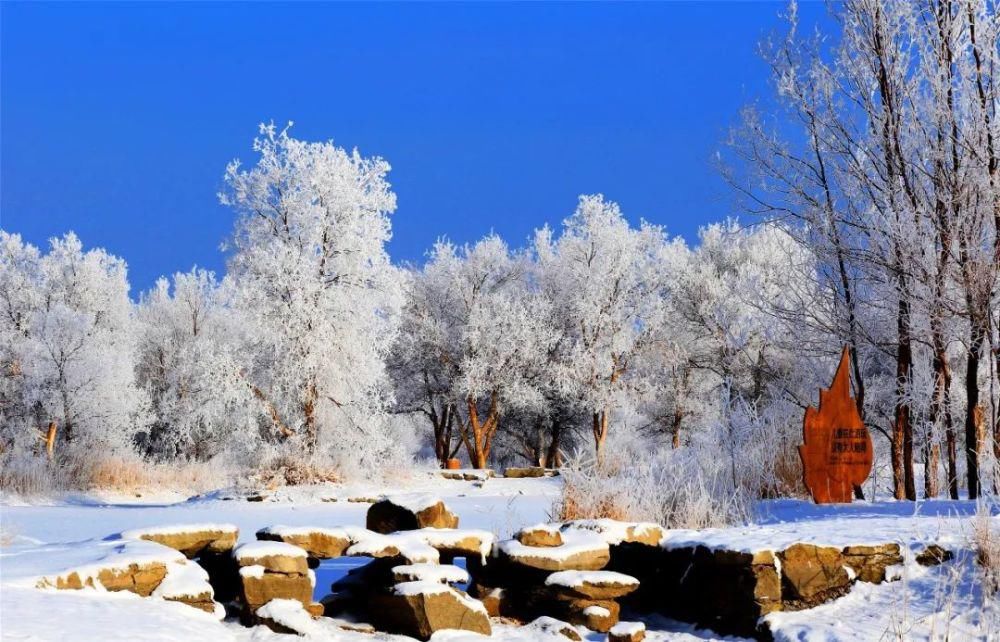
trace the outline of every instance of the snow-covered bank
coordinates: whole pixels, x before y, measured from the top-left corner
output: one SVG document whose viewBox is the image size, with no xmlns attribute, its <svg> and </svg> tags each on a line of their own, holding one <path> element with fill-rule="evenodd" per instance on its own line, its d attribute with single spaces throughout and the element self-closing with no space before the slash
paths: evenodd
<svg viewBox="0 0 1000 642">
<path fill-rule="evenodd" d="M 0 618 L 3 640 L 124 640 L 247 641 L 294 640 L 258 626 L 250 630 L 232 621 L 221 622 L 186 605 L 93 589 L 66 591 L 33 588 L 31 579 L 90 561 L 94 554 L 121 544 L 104 538 L 118 532 L 179 523 L 206 524 L 232 523 L 240 528 L 240 542 L 251 542 L 260 528 L 275 525 L 363 528 L 369 503 L 346 500 L 404 491 L 439 495 L 460 518 L 462 528 L 478 528 L 506 538 L 523 526 L 548 521 L 551 504 L 560 491 L 560 479 L 492 479 L 483 483 L 446 480 L 428 476 L 402 488 L 323 486 L 289 489 L 256 503 L 221 492 L 173 504 L 112 504 L 78 498 L 42 506 L 0 504 L 0 522 L 5 533 L 16 533 L 13 543 L 0 550 Z M 780 549 L 795 541 L 835 545 L 898 542 L 907 550 L 907 561 L 898 569 L 899 581 L 876 585 L 858 582 L 846 596 L 810 610 L 767 615 L 776 637 L 783 640 L 938 639 L 944 634 L 954 639 L 986 640 L 1000 634 L 995 612 L 982 609 L 985 598 L 980 591 L 969 549 L 969 536 L 977 507 L 970 502 L 868 502 L 838 507 L 816 506 L 804 501 L 781 500 L 762 503 L 760 517 L 756 525 L 698 531 L 667 530 L 663 545 L 697 543 L 734 550 Z M 691 626 L 653 616 L 645 617 L 648 641 L 723 639 L 709 631 L 692 631 Z M 493 641 L 565 640 L 543 627 L 523 628 L 495 624 Z M 918 546 L 934 541 L 956 552 L 955 559 L 935 568 L 924 568 L 911 561 Z M 317 571 L 317 595 L 364 558 L 327 559 Z M 351 642 L 390 640 L 393 636 L 342 632 L 330 626 L 318 626 L 312 639 Z M 449 642 L 483 642 L 473 633 L 456 633 Z M 1000 531 L 1000 520 L 995 507 L 990 521 Z M 590 633 L 590 642 L 601 642 L 604 636 Z"/>
</svg>

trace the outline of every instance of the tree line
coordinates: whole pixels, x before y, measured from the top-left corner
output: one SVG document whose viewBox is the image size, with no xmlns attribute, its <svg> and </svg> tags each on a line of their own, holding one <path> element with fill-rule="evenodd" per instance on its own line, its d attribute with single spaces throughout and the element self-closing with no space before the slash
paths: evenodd
<svg viewBox="0 0 1000 642">
<path fill-rule="evenodd" d="M 876 436 L 876 473 L 897 498 L 950 494 L 997 491 L 1000 454 L 1000 200 L 996 70 L 1000 61 L 1000 21 L 994 4 L 985 0 L 855 1 L 834 7 L 838 32 L 800 34 L 794 3 L 789 8 L 786 32 L 761 46 L 772 71 L 774 97 L 746 109 L 720 157 L 723 174 L 737 196 L 736 219 L 705 226 L 692 246 L 653 223 L 631 219 L 602 194 L 586 195 L 557 227 L 543 226 L 520 247 L 492 234 L 464 246 L 441 238 L 420 265 L 394 265 L 386 249 L 396 204 L 385 162 L 264 124 L 254 143 L 255 164 L 230 163 L 220 199 L 236 213 L 223 276 L 198 269 L 164 278 L 132 302 L 124 262 L 67 234 L 42 251 L 10 232 L 0 232 L 0 442 L 4 457 L 52 458 L 52 465 L 71 465 L 76 452 L 99 450 L 166 461 L 227 459 L 252 469 L 276 451 L 337 468 L 370 468 L 406 458 L 404 434 L 416 432 L 419 446 L 442 464 L 457 456 L 475 468 L 514 462 L 557 467 L 571 454 L 586 452 L 601 461 L 609 449 L 700 451 L 738 487 L 751 483 L 759 496 L 801 491 L 795 446 L 800 442 L 802 413 L 828 381 L 843 345 L 851 350 L 854 391 L 866 423 Z"/>
</svg>

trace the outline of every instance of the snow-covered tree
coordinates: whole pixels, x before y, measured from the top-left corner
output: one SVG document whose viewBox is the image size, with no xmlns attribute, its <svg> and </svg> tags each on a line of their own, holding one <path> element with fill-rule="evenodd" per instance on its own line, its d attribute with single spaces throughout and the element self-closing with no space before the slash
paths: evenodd
<svg viewBox="0 0 1000 642">
<path fill-rule="evenodd" d="M 148 422 L 147 399 L 134 380 L 135 336 L 124 261 L 97 249 L 84 251 L 80 240 L 72 233 L 51 240 L 49 252 L 44 255 L 12 234 L 0 230 L 0 303 L 4 311 L 0 333 L 5 339 L 3 354 L 5 375 L 3 432 L 6 440 L 23 444 L 35 440 L 36 431 L 55 423 L 57 453 L 65 447 L 87 450 L 102 449 L 109 453 L 130 451 L 136 431 Z"/>
<path fill-rule="evenodd" d="M 455 454 L 448 440 L 455 437 L 465 446 L 472 466 L 486 467 L 504 410 L 531 408 L 542 402 L 537 376 L 555 332 L 543 322 L 548 316 L 547 301 L 529 291 L 526 281 L 527 259 L 522 253 L 511 253 L 501 238 L 491 234 L 472 246 L 457 247 L 445 241 L 437 242 L 424 269 L 413 272 L 398 361 L 408 364 L 400 383 L 400 398 L 429 416 L 435 432 L 435 450 L 439 458 Z"/>
<path fill-rule="evenodd" d="M 247 385 L 240 375 L 244 353 L 243 329 L 229 304 L 228 284 L 220 285 L 212 272 L 196 268 L 190 272 L 174 274 L 171 281 L 160 278 L 155 287 L 143 296 L 137 308 L 140 335 L 137 368 L 140 383 L 149 392 L 156 420 L 142 441 L 146 451 L 163 458 L 186 457 L 205 459 L 235 444 L 228 439 L 253 442 L 260 413 Z"/>
<path fill-rule="evenodd" d="M 400 277 L 384 248 L 390 237 L 390 219 L 397 203 L 386 177 L 390 165 L 380 158 L 366 158 L 328 143 L 301 142 L 271 125 L 263 125 L 253 146 L 259 161 L 248 170 L 235 161 L 228 168 L 222 201 L 240 213 L 233 236 L 227 277 L 233 284 L 233 304 L 247 333 L 248 360 L 241 376 L 269 417 L 273 439 L 298 443 L 305 453 L 323 455 L 341 462 L 372 463 L 394 446 L 388 431 L 386 410 L 390 395 L 384 360 L 395 335 L 401 301 Z"/>
<path fill-rule="evenodd" d="M 632 394 L 631 377 L 636 358 L 650 340 L 662 317 L 665 302 L 666 256 L 670 248 L 662 228 L 644 222 L 636 229 L 626 220 L 617 204 L 606 200 L 602 195 L 581 196 L 575 213 L 565 220 L 558 236 L 545 227 L 536 233 L 534 248 L 537 255 L 539 287 L 556 311 L 560 331 L 570 338 L 564 363 L 558 372 L 560 386 L 573 392 L 590 414 L 595 448 L 600 455 L 608 433 L 610 414 Z"/>
</svg>

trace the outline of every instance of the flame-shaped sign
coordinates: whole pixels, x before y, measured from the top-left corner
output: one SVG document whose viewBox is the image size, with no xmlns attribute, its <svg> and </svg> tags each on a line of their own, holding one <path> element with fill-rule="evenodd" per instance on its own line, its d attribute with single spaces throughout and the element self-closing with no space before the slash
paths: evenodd
<svg viewBox="0 0 1000 642">
<path fill-rule="evenodd" d="M 854 487 L 860 485 L 868 476 L 871 470 L 873 459 L 871 438 L 863 422 L 855 400 L 850 393 L 850 355 L 845 347 L 830 389 L 820 390 L 819 410 L 812 407 L 806 409 L 803 428 L 804 444 L 798 447 L 803 466 L 803 479 L 816 503 L 850 503 L 854 495 Z"/>
</svg>

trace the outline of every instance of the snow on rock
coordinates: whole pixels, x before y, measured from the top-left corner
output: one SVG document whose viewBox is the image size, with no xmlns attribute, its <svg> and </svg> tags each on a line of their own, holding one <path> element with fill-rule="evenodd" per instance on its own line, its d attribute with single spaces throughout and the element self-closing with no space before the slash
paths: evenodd
<svg viewBox="0 0 1000 642">
<path fill-rule="evenodd" d="M 583 614 L 590 617 L 600 617 L 605 618 L 611 616 L 611 611 L 604 607 L 596 605 L 591 605 L 583 608 Z"/>
<path fill-rule="evenodd" d="M 426 543 L 421 537 L 408 533 L 383 534 L 361 529 L 351 529 L 351 538 L 354 543 L 345 550 L 344 555 L 349 556 L 359 556 L 379 558 L 386 557 L 401 557 L 409 563 L 437 563 L 440 558 L 438 550 Z"/>
<path fill-rule="evenodd" d="M 320 559 L 326 559 L 340 557 L 350 545 L 352 541 L 346 529 L 340 528 L 328 528 L 301 526 L 294 526 L 274 525 L 257 531 L 256 536 L 258 540 L 284 542 L 302 548 L 311 556 Z"/>
<path fill-rule="evenodd" d="M 530 622 L 523 627 L 526 631 L 531 631 L 538 637 L 550 637 L 558 639 L 569 639 L 578 642 L 583 639 L 574 625 L 552 617 L 546 616 L 542 616 Z"/>
<path fill-rule="evenodd" d="M 110 591 L 127 590 L 148 596 L 166 576 L 168 565 L 186 561 L 184 554 L 150 540 L 94 540 L 62 545 L 53 544 L 18 548 L 3 555 L 3 583 L 24 586 L 48 586 L 72 589 L 87 587 L 103 588 Z"/>
<path fill-rule="evenodd" d="M 565 522 L 562 527 L 563 531 L 574 530 L 583 530 L 595 532 L 609 545 L 619 545 L 623 543 L 637 543 L 655 546 L 662 540 L 666 532 L 660 525 L 650 522 L 627 522 L 604 518 L 596 519 L 576 520 Z"/>
<path fill-rule="evenodd" d="M 640 622 L 618 622 L 608 631 L 608 642 L 641 642 L 645 638 L 646 628 L 644 623 Z"/>
<path fill-rule="evenodd" d="M 439 528 L 428 527 L 412 532 L 414 536 L 419 538 L 427 544 L 435 548 L 441 553 L 453 556 L 466 557 L 478 555 L 481 561 L 485 562 L 493 546 L 495 538 L 493 533 L 483 530 Z"/>
<path fill-rule="evenodd" d="M 307 552 L 301 548 L 287 543 L 275 541 L 254 541 L 241 544 L 235 548 L 233 555 L 240 566 L 262 566 L 268 571 L 273 572 L 305 574 L 308 569 Z"/>
<path fill-rule="evenodd" d="M 513 537 L 526 546 L 547 547 L 560 546 L 563 542 L 560 530 L 562 524 L 554 523 L 542 523 L 520 529 Z"/>
<path fill-rule="evenodd" d="M 396 566 L 392 568 L 393 578 L 398 582 L 429 581 L 444 584 L 460 584 L 469 582 L 469 574 L 463 569 L 453 565 L 445 565 L 426 563 L 413 564 Z"/>
<path fill-rule="evenodd" d="M 621 573 L 609 571 L 575 571 L 571 570 L 553 573 L 546 578 L 545 585 L 555 587 L 570 595 L 593 599 L 615 599 L 626 595 L 636 590 L 639 586 L 639 580 L 631 576 Z"/>
<path fill-rule="evenodd" d="M 192 558 L 203 553 L 221 554 L 231 552 L 238 538 L 239 529 L 233 524 L 195 523 L 193 524 L 174 524 L 127 530 L 120 534 L 121 539 L 139 539 L 153 541 L 175 549 Z"/>
<path fill-rule="evenodd" d="M 493 555 L 520 565 L 542 570 L 558 571 L 565 570 L 597 570 L 603 568 L 610 559 L 609 547 L 603 537 L 593 531 L 581 529 L 571 529 L 563 532 L 563 545 L 551 547 L 526 546 L 515 539 L 502 541 L 494 546 Z"/>
</svg>

